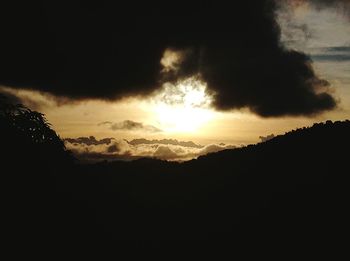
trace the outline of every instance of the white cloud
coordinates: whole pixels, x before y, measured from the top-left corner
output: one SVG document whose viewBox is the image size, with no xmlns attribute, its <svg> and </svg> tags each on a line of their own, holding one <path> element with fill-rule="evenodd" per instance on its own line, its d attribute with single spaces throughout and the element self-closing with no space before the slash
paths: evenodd
<svg viewBox="0 0 350 261">
<path fill-rule="evenodd" d="M 181 161 L 190 160 L 209 153 L 217 152 L 222 150 L 236 148 L 232 145 L 218 144 L 212 144 L 205 146 L 192 147 L 179 145 L 180 144 L 189 144 L 185 142 L 178 142 L 176 145 L 172 144 L 165 144 L 161 140 L 158 144 L 153 141 L 149 143 L 133 144 L 125 140 L 105 139 L 93 143 L 89 142 L 73 142 L 76 140 L 83 141 L 88 139 L 80 138 L 78 139 L 66 139 L 65 142 L 67 149 L 71 150 L 79 159 L 90 161 L 97 161 L 106 159 L 109 160 L 130 160 L 142 157 L 150 157 L 164 160 L 175 161 Z M 100 142 L 106 140 L 111 142 Z"/>
</svg>

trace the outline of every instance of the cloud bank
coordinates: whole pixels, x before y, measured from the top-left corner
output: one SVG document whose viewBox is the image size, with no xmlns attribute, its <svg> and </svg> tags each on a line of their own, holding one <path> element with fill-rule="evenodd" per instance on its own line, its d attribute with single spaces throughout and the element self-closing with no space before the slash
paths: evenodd
<svg viewBox="0 0 350 261">
<path fill-rule="evenodd" d="M 147 95 L 152 93 L 166 82 L 174 82 L 196 75 L 206 82 L 211 92 L 215 93 L 214 106 L 220 110 L 247 108 L 258 115 L 266 117 L 294 115 L 312 115 L 336 108 L 336 101 L 328 90 L 329 84 L 326 80 L 319 78 L 314 71 L 310 57 L 303 53 L 285 48 L 280 40 L 280 28 L 276 20 L 276 15 L 280 1 L 268 0 L 258 1 L 237 1 L 233 4 L 226 1 L 217 1 L 206 3 L 199 1 L 190 1 L 165 4 L 149 3 L 132 3 L 128 2 L 89 4 L 70 3 L 66 5 L 59 1 L 34 2 L 24 3 L 20 6 L 8 0 L 2 7 L 2 14 L 0 22 L 4 25 L 1 32 L 2 37 L 0 79 L 0 83 L 15 88 L 29 88 L 73 99 L 100 99 L 113 100 L 132 95 Z M 340 4 L 348 12 L 348 1 L 325 1 L 309 0 L 312 4 L 321 8 L 333 7 L 335 3 Z M 304 1 L 293 1 L 284 1 L 285 5 Z"/>
<path fill-rule="evenodd" d="M 93 162 L 105 160 L 131 160 L 144 157 L 150 157 L 164 160 L 175 161 L 183 161 L 193 159 L 206 154 L 220 151 L 226 149 L 231 149 L 236 147 L 232 145 L 218 144 L 214 144 L 203 146 L 194 143 L 190 141 L 188 142 L 179 141 L 172 139 L 155 140 L 137 139 L 131 141 L 123 140 L 117 140 L 113 138 L 107 138 L 99 140 L 92 136 L 89 137 L 71 138 L 64 139 L 67 149 L 71 150 L 77 158 L 83 161 Z"/>
</svg>

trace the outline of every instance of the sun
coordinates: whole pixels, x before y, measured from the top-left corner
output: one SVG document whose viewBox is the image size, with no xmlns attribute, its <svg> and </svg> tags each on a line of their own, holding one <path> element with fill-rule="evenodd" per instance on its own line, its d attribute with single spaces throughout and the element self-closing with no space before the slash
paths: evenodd
<svg viewBox="0 0 350 261">
<path fill-rule="evenodd" d="M 157 94 L 154 99 L 155 107 L 154 105 L 155 114 L 159 123 L 166 132 L 195 132 L 206 123 L 207 123 L 213 118 L 214 112 L 210 107 L 213 99 L 213 96 L 208 92 L 206 83 L 202 81 L 197 77 L 191 77 L 175 84 L 169 83 L 165 83 L 160 93 Z"/>
</svg>

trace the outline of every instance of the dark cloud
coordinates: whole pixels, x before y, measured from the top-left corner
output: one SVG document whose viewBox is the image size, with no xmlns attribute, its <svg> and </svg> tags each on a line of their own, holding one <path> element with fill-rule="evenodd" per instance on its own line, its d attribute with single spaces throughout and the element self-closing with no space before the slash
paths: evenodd
<svg viewBox="0 0 350 261">
<path fill-rule="evenodd" d="M 312 59 L 316 61 L 322 61 L 341 62 L 346 62 L 350 61 L 350 46 L 335 46 L 337 47 L 324 48 L 320 48 L 322 49 L 318 52 L 312 55 Z"/>
<path fill-rule="evenodd" d="M 260 1 L 237 1 L 233 4 L 226 1 L 216 1 L 208 3 L 201 1 L 190 1 L 165 4 L 118 2 L 108 4 L 104 1 L 94 4 L 73 2 L 66 5 L 59 1 L 30 2 L 19 5 L 13 1 L 9 1 L 2 6 L 1 26 L 2 46 L 0 50 L 1 61 L 0 82 L 9 86 L 31 88 L 75 99 L 91 98 L 108 99 L 115 99 L 131 95 L 151 94 L 165 80 L 176 80 L 193 75 L 198 74 L 207 82 L 210 89 L 216 93 L 214 105 L 219 109 L 226 110 L 247 107 L 252 111 L 262 116 L 311 115 L 336 107 L 336 100 L 327 92 L 328 82 L 319 78 L 313 70 L 311 58 L 302 53 L 285 49 L 280 42 L 280 29 L 276 21 L 276 3 L 272 0 Z M 164 75 L 161 62 L 163 54 L 166 49 L 184 50 L 187 56 L 181 61 L 175 73 Z M 320 2 L 324 6 L 330 5 L 330 1 L 311 1 Z"/>
<path fill-rule="evenodd" d="M 69 138 L 64 139 L 65 142 L 68 142 L 74 144 L 94 145 L 100 145 L 104 144 L 108 145 L 115 139 L 113 138 L 106 138 L 99 140 L 97 140 L 94 136 L 90 136 L 90 137 Z"/>
<path fill-rule="evenodd" d="M 326 51 L 333 52 L 342 53 L 346 53 L 350 54 L 350 45 L 348 46 L 338 46 L 325 48 L 328 50 Z"/>
<path fill-rule="evenodd" d="M 110 125 L 113 123 L 110 121 L 105 121 L 100 123 L 99 122 L 98 126 L 106 125 Z"/>
<path fill-rule="evenodd" d="M 203 148 L 205 146 L 199 145 L 191 141 L 179 141 L 175 139 L 164 139 L 158 140 L 156 139 L 150 140 L 142 138 L 140 139 L 134 139 L 130 141 L 128 141 L 129 144 L 134 145 L 146 144 L 151 145 L 151 144 L 170 145 L 175 145 L 185 147 L 199 148 Z"/>
<path fill-rule="evenodd" d="M 110 153 L 115 153 L 121 150 L 119 148 L 116 144 L 112 144 L 114 145 L 110 145 L 107 149 L 107 152 Z"/>
<path fill-rule="evenodd" d="M 108 121 L 97 124 L 100 125 L 98 126 L 105 125 L 109 126 L 111 130 L 132 130 L 130 131 L 137 130 L 141 130 L 149 132 L 161 132 L 162 130 L 154 126 L 150 125 L 146 125 L 140 122 L 137 122 L 129 120 L 124 120 L 124 121 L 116 123 L 115 123 Z"/>
<path fill-rule="evenodd" d="M 346 62 L 350 61 L 350 55 L 331 54 L 330 54 L 323 54 L 319 55 L 312 55 L 312 58 L 317 61 L 327 61 L 342 62 Z"/>
</svg>

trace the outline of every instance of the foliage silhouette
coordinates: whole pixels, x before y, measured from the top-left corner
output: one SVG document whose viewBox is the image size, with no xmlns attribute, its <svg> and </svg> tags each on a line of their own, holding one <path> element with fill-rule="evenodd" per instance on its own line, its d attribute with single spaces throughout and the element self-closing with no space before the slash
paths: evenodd
<svg viewBox="0 0 350 261">
<path fill-rule="evenodd" d="M 12 104 L 4 96 L 0 96 L 0 124 L 3 136 L 3 150 L 12 157 L 16 158 L 25 152 L 26 156 L 24 157 L 33 161 L 39 160 L 37 152 L 39 153 L 42 160 L 50 161 L 55 158 L 57 161 L 57 157 L 67 160 L 71 157 L 66 150 L 64 143 L 52 128 L 43 114 L 29 109 L 20 104 Z"/>
</svg>

